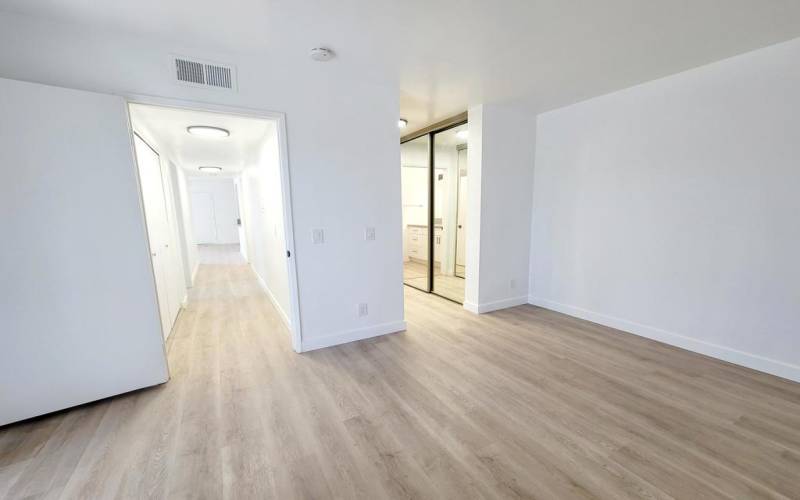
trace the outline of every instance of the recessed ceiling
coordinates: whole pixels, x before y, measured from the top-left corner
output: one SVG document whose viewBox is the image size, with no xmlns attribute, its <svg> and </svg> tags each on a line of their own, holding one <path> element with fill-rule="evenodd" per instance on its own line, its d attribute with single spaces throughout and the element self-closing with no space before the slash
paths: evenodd
<svg viewBox="0 0 800 500">
<path fill-rule="evenodd" d="M 323 0 L 288 2 L 273 0 L 241 0 L 234 2 L 139 0 L 4 0 L 2 9 L 35 16 L 52 18 L 105 30 L 159 38 L 195 47 L 262 54 L 266 64 L 308 60 L 308 49 L 324 42 L 338 53 L 328 68 L 354 77 L 398 86 L 400 97 L 399 115 L 409 120 L 405 134 L 462 111 L 475 103 L 518 103 L 537 113 L 800 36 L 800 0 L 497 0 L 490 2 L 475 0 L 404 1 L 383 0 L 334 2 Z"/>
<path fill-rule="evenodd" d="M 139 104 L 130 104 L 130 114 L 134 130 L 141 131 L 157 142 L 159 146 L 166 149 L 177 163 L 190 175 L 210 175 L 197 170 L 201 166 L 218 166 L 223 168 L 222 175 L 235 174 L 252 164 L 269 133 L 275 132 L 274 123 L 270 120 L 217 113 Z M 187 132 L 187 128 L 196 125 L 217 127 L 230 131 L 230 136 L 222 138 L 212 138 L 193 135 Z"/>
</svg>

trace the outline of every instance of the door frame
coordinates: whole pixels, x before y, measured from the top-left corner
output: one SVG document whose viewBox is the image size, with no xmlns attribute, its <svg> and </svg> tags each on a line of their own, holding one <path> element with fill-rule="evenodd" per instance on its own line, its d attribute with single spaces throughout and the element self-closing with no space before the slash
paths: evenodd
<svg viewBox="0 0 800 500">
<path fill-rule="evenodd" d="M 279 152 L 284 234 L 285 243 L 287 251 L 287 260 L 290 307 L 291 308 L 289 329 L 292 341 L 292 346 L 295 352 L 302 353 L 302 329 L 299 302 L 299 296 L 294 235 L 290 171 L 288 156 L 288 147 L 286 121 L 285 113 L 258 109 L 214 104 L 198 101 L 137 94 L 124 94 L 129 130 L 133 130 L 130 118 L 130 104 L 140 104 L 241 116 L 264 119 L 272 121 L 276 124 L 277 137 Z"/>
<path fill-rule="evenodd" d="M 458 175 L 456 186 L 456 234 L 455 241 L 456 249 L 454 253 L 454 276 L 464 279 L 466 278 L 466 273 L 460 277 L 458 274 L 458 251 L 461 247 L 463 252 L 466 252 L 465 245 L 458 245 L 458 235 L 464 231 L 458 223 L 458 214 L 462 204 L 461 196 L 462 194 L 462 184 L 461 186 L 462 177 L 467 177 L 466 174 L 462 176 L 460 167 L 457 159 Z M 457 152 L 459 153 L 463 150 L 468 151 L 468 144 L 463 144 L 465 145 L 457 147 Z M 464 266 L 464 271 L 466 271 L 466 262 Z M 466 236 L 463 241 L 466 242 Z M 464 254 L 465 259 L 466 261 L 466 254 Z"/>
</svg>

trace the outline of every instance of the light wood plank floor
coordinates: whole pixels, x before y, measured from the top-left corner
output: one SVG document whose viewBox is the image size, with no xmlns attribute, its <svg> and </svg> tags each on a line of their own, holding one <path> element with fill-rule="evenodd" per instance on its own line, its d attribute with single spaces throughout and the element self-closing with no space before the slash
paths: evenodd
<svg viewBox="0 0 800 500">
<path fill-rule="evenodd" d="M 797 498 L 800 494 L 800 385 L 530 306 L 475 317 L 451 302 L 406 288 L 408 332 L 299 355 L 292 353 L 288 333 L 247 267 L 240 265 L 202 265 L 189 307 L 181 316 L 169 350 L 172 380 L 167 384 L 0 429 L 0 497 L 91 499 L 122 498 L 318 498 L 616 498 Z"/>
<path fill-rule="evenodd" d="M 434 263 L 434 292 L 437 294 L 458 302 L 463 304 L 465 297 L 465 279 L 455 276 L 442 274 L 440 264 Z M 428 285 L 428 264 L 415 261 L 406 261 L 404 264 L 404 271 L 403 275 L 404 283 L 419 289 L 426 289 Z"/>
</svg>

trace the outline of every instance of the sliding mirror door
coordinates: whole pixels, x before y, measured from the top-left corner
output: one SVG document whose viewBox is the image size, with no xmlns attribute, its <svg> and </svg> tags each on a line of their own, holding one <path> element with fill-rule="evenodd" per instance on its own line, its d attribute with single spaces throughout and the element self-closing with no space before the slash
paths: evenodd
<svg viewBox="0 0 800 500">
<path fill-rule="evenodd" d="M 429 264 L 429 211 L 430 191 L 429 186 L 430 174 L 429 163 L 430 157 L 429 136 L 425 135 L 418 138 L 401 144 L 401 163 L 403 250 L 404 267 L 403 276 L 404 283 L 430 293 Z"/>
<path fill-rule="evenodd" d="M 433 183 L 433 259 L 432 263 L 433 287 L 432 291 L 436 294 L 460 303 L 464 302 L 465 276 L 464 249 L 466 225 L 466 161 L 468 126 L 464 123 L 433 134 L 433 164 L 434 168 Z"/>
</svg>

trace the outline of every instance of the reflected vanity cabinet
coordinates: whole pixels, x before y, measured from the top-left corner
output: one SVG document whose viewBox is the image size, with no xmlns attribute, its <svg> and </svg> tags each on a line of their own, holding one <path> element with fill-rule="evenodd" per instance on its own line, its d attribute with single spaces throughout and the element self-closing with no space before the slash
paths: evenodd
<svg viewBox="0 0 800 500">
<path fill-rule="evenodd" d="M 409 224 L 406 229 L 405 239 L 406 238 L 408 256 L 411 260 L 415 260 L 423 262 L 428 260 L 428 230 L 427 226 Z M 441 254 L 442 227 L 437 225 L 434 229 L 434 251 L 435 261 L 438 262 Z"/>
</svg>

